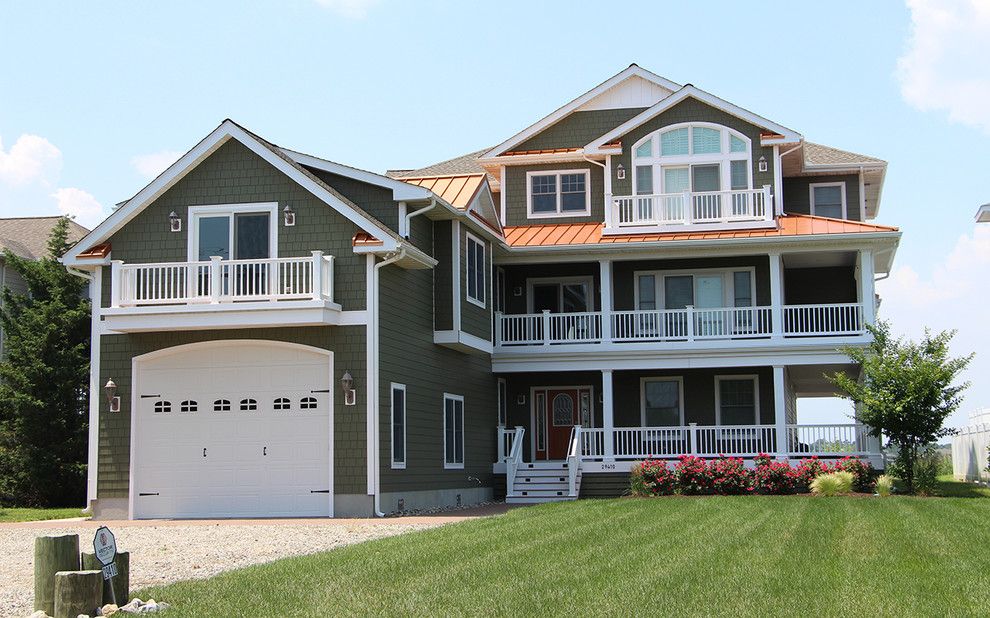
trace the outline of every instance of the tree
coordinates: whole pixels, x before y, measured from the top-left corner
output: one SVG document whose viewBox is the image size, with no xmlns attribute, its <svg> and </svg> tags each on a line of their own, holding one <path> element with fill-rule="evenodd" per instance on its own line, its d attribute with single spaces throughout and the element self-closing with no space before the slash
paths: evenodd
<svg viewBox="0 0 990 618">
<path fill-rule="evenodd" d="M 68 218 L 62 218 L 53 228 L 48 241 L 48 255 L 39 260 L 29 260 L 4 251 L 6 266 L 20 274 L 27 284 L 28 295 L 21 295 L 4 288 L 0 320 L 5 335 L 5 356 L 0 362 L 0 504 L 26 506 L 76 506 L 84 503 L 90 331 L 90 303 L 84 294 L 86 281 L 68 272 L 57 260 L 68 250 Z"/>
<path fill-rule="evenodd" d="M 949 344 L 956 331 L 947 331 L 932 335 L 927 329 L 921 342 L 891 337 L 889 324 L 881 321 L 876 326 L 868 326 L 874 341 L 867 347 L 847 347 L 841 350 L 862 367 L 862 381 L 842 372 L 827 377 L 842 391 L 844 397 L 852 400 L 858 407 L 858 419 L 878 437 L 887 436 L 889 444 L 897 447 L 896 465 L 909 493 L 914 491 L 915 464 L 924 448 L 942 437 L 953 434 L 955 430 L 944 427 L 945 419 L 960 405 L 962 392 L 969 383 L 954 384 L 958 375 L 972 360 L 973 354 L 959 358 L 950 358 Z"/>
</svg>

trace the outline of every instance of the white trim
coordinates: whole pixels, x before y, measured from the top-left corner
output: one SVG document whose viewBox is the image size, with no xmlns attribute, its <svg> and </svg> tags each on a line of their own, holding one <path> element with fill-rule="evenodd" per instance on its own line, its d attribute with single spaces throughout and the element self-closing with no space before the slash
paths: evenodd
<svg viewBox="0 0 990 618">
<path fill-rule="evenodd" d="M 452 257 L 452 305 L 452 329 L 457 332 L 461 331 L 461 294 L 460 241 L 460 222 L 455 220 L 451 222 L 452 236 L 452 245 L 451 249 Z"/>
<path fill-rule="evenodd" d="M 534 300 L 533 291 L 535 285 L 539 285 L 556 284 L 558 288 L 558 300 L 561 312 L 563 310 L 563 284 L 583 283 L 588 286 L 588 297 L 587 295 L 588 308 L 585 310 L 589 312 L 595 311 L 594 287 L 594 276 L 588 276 L 578 275 L 576 276 L 552 277 L 535 277 L 526 279 L 526 291 L 527 313 L 534 313 Z"/>
<path fill-rule="evenodd" d="M 840 187 L 841 197 L 841 219 L 848 220 L 846 189 L 846 183 L 843 181 L 829 182 L 809 183 L 809 211 L 812 216 L 825 216 L 823 215 L 817 215 L 815 211 L 816 204 L 815 199 L 815 189 L 818 188 L 832 187 L 836 186 Z"/>
<path fill-rule="evenodd" d="M 715 411 L 716 425 L 722 425 L 721 416 L 720 387 L 721 380 L 735 380 L 739 381 L 746 380 L 751 380 L 754 385 L 754 404 L 755 416 L 753 424 L 760 424 L 760 399 L 759 378 L 759 374 L 740 374 L 736 375 L 716 375 L 714 378 Z"/>
<path fill-rule="evenodd" d="M 406 393 L 406 385 L 393 382 L 390 385 L 390 446 L 391 450 L 390 457 L 392 469 L 405 469 L 408 457 L 407 445 L 408 409 L 408 401 Z M 397 390 L 402 391 L 403 395 L 402 401 L 403 405 L 402 446 L 403 458 L 400 462 L 395 459 L 395 399 L 394 395 Z"/>
<path fill-rule="evenodd" d="M 798 133 L 695 87 L 689 84 L 641 113 L 585 146 L 584 150 L 585 154 L 609 154 L 602 147 L 648 121 L 687 98 L 691 97 L 739 118 L 754 125 L 772 130 L 784 136 L 783 140 L 775 139 L 761 140 L 761 145 L 768 145 L 774 143 L 782 143 L 799 142 L 804 138 Z"/>
<path fill-rule="evenodd" d="M 369 321 L 365 329 L 366 349 L 366 444 L 366 489 L 367 495 L 375 495 L 376 487 L 376 477 L 375 444 L 377 439 L 374 420 L 378 412 L 375 407 L 375 381 L 371 378 L 377 370 L 377 346 L 374 338 L 377 331 Z M 375 270 L 376 256 L 370 253 L 366 258 L 366 309 L 369 319 L 373 317 L 377 293 L 376 283 L 377 279 Z"/>
<path fill-rule="evenodd" d="M 723 307 L 734 307 L 735 291 L 734 272 L 750 272 L 752 306 L 759 306 L 757 302 L 756 266 L 742 266 L 736 268 L 726 267 L 690 269 L 662 270 L 633 270 L 634 306 L 637 310 L 640 305 L 640 294 L 638 280 L 641 275 L 652 275 L 656 277 L 654 288 L 656 309 L 660 310 L 665 309 L 665 287 L 663 281 L 664 277 L 671 276 L 699 276 L 720 274 L 723 278 Z"/>
<path fill-rule="evenodd" d="M 645 387 L 648 382 L 677 382 L 678 386 L 679 418 L 679 426 L 685 426 L 685 412 L 684 389 L 684 383 L 683 376 L 645 376 L 640 378 L 640 426 L 645 427 L 649 426 L 646 422 L 646 404 Z"/>
<path fill-rule="evenodd" d="M 563 118 L 581 106 L 634 75 L 671 91 L 677 91 L 682 86 L 633 64 L 627 68 L 533 124 L 482 155 L 481 159 L 495 157 L 535 135 Z"/>
<path fill-rule="evenodd" d="M 595 429 L 595 401 L 593 384 L 582 384 L 584 385 L 531 386 L 529 390 L 530 414 L 530 439 L 531 457 L 533 461 L 538 461 L 537 454 L 536 401 L 536 393 L 540 391 L 544 398 L 544 409 L 550 401 L 546 394 L 552 390 L 573 390 L 578 392 L 578 399 L 575 403 L 577 412 L 580 418 L 580 399 L 581 391 L 589 391 L 590 415 L 590 427 Z M 549 421 L 545 426 L 544 436 L 545 440 L 544 448 L 539 451 L 548 454 L 549 444 L 549 432 L 553 425 Z"/>
<path fill-rule="evenodd" d="M 162 357 L 200 348 L 217 347 L 234 347 L 244 345 L 267 345 L 300 350 L 327 356 L 329 371 L 329 402 L 328 409 L 329 421 L 328 450 L 329 472 L 329 517 L 334 517 L 334 392 L 333 387 L 334 355 L 333 351 L 302 344 L 273 340 L 245 339 L 219 340 L 185 344 L 164 348 L 133 357 L 131 361 L 130 416 L 128 488 L 128 519 L 134 520 L 134 502 L 136 494 L 135 463 L 137 459 L 136 441 L 138 400 L 140 391 L 140 364 Z"/>
<path fill-rule="evenodd" d="M 507 225 L 506 212 L 506 197 L 505 184 L 506 166 L 502 165 L 500 168 L 499 188 L 500 198 L 500 222 L 503 227 Z"/>
<path fill-rule="evenodd" d="M 319 301 L 285 301 L 277 303 L 233 303 L 229 305 L 153 306 L 116 309 L 102 308 L 103 328 L 120 333 L 179 330 L 199 330 L 262 327 L 320 326 L 325 325 L 364 325 L 367 321 L 367 314 L 365 310 L 341 311 L 338 306 Z"/>
<path fill-rule="evenodd" d="M 487 260 L 488 251 L 485 243 L 469 231 L 465 231 L 465 246 L 467 254 L 465 261 L 465 279 L 468 284 L 465 291 L 467 301 L 483 309 L 487 309 L 488 288 L 490 277 L 486 271 L 485 265 Z M 470 281 L 473 273 L 469 270 L 471 261 L 472 249 L 471 243 L 475 243 L 481 247 L 482 251 L 481 276 L 483 277 L 480 288 L 476 290 L 480 293 L 480 298 L 471 296 L 470 289 Z"/>
<path fill-rule="evenodd" d="M 363 182 L 392 190 L 394 201 L 406 201 L 427 200 L 433 197 L 432 192 L 422 187 L 368 171 L 356 168 L 285 148 L 279 147 L 281 151 L 296 163 Z"/>
<path fill-rule="evenodd" d="M 466 457 L 466 445 L 464 440 L 465 434 L 465 423 L 466 413 L 463 396 L 444 392 L 443 395 L 443 407 L 442 411 L 443 419 L 443 431 L 442 435 L 444 464 L 444 469 L 464 469 Z M 447 419 L 446 415 L 447 403 L 448 400 L 461 402 L 461 463 L 448 463 L 448 457 L 446 441 Z"/>
<path fill-rule="evenodd" d="M 591 212 L 591 170 L 587 168 L 580 168 L 576 169 L 544 170 L 526 171 L 526 193 L 527 219 L 579 217 L 588 217 Z M 534 213 L 532 207 L 532 179 L 538 176 L 554 176 L 556 191 L 556 208 L 555 212 L 539 213 Z M 577 175 L 579 174 L 585 176 L 585 209 L 581 211 L 562 211 L 563 194 L 561 175 Z"/>
<path fill-rule="evenodd" d="M 189 206 L 186 211 L 189 222 L 187 229 L 187 261 L 192 262 L 199 262 L 199 230 L 200 220 L 204 217 L 216 217 L 225 216 L 229 218 L 229 254 L 228 259 L 235 259 L 235 241 L 236 237 L 235 220 L 237 214 L 269 214 L 269 255 L 264 257 L 271 258 L 278 257 L 278 202 L 260 202 L 258 203 L 245 203 Z"/>
<path fill-rule="evenodd" d="M 98 499 L 98 479 L 100 427 L 100 402 L 104 394 L 101 382 L 101 344 L 102 328 L 100 315 L 102 300 L 102 267 L 94 270 L 93 275 L 89 282 L 91 306 L 90 376 L 89 385 L 88 450 L 87 461 L 87 506 L 92 506 L 93 501 Z M 4 265 L 4 276 L 6 276 L 6 265 Z"/>
<path fill-rule="evenodd" d="M 434 343 L 445 346 L 465 352 L 472 352 L 477 351 L 486 354 L 492 354 L 494 350 L 492 342 L 463 331 L 447 330 L 434 331 Z"/>
</svg>

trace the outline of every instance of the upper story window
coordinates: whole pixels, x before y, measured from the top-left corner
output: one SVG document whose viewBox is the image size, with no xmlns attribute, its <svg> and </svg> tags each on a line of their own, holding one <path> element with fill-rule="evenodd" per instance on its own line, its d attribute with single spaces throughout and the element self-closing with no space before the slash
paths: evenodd
<svg viewBox="0 0 990 618">
<path fill-rule="evenodd" d="M 690 123 L 667 127 L 645 137 L 633 146 L 633 187 L 637 195 L 672 194 L 686 191 L 699 192 L 751 189 L 753 185 L 751 157 L 751 140 L 744 135 L 727 127 L 708 123 Z"/>
<path fill-rule="evenodd" d="M 533 172 L 527 172 L 527 208 L 529 218 L 583 216 L 590 215 L 590 171 L 586 170 L 561 170 Z"/>
<path fill-rule="evenodd" d="M 833 182 L 829 183 L 813 183 L 809 184 L 810 198 L 810 211 L 812 215 L 841 219 L 847 219 L 847 208 L 844 182 Z"/>
<path fill-rule="evenodd" d="M 481 240 L 469 233 L 466 236 L 466 244 L 467 254 L 466 263 L 467 285 L 467 298 L 471 302 L 485 308 L 486 300 L 485 246 Z"/>
<path fill-rule="evenodd" d="M 188 256 L 189 261 L 208 261 L 215 255 L 225 260 L 262 259 L 277 256 L 277 204 L 272 203 L 246 204 L 190 207 L 189 245 Z"/>
</svg>

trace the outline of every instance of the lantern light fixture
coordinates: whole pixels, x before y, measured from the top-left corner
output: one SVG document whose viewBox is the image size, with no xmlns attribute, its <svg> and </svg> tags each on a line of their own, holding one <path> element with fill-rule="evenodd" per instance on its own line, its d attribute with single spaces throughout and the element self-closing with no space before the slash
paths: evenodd
<svg viewBox="0 0 990 618">
<path fill-rule="evenodd" d="M 182 229 L 182 221 L 178 214 L 174 211 L 171 211 L 168 217 L 170 229 L 171 232 L 180 232 Z"/>
<path fill-rule="evenodd" d="M 758 161 L 758 172 L 768 172 L 768 163 L 765 157 L 762 155 Z"/>
<path fill-rule="evenodd" d="M 290 227 L 295 225 L 295 218 L 296 214 L 290 205 L 286 205 L 283 211 L 283 221 L 285 227 Z"/>
<path fill-rule="evenodd" d="M 622 163 L 618 163 L 616 170 L 616 177 L 620 180 L 624 180 L 626 176 L 626 171 Z"/>
<path fill-rule="evenodd" d="M 116 395 L 117 387 L 113 379 L 109 379 L 104 387 L 104 391 L 106 396 L 110 412 L 120 412 L 120 397 Z"/>
<path fill-rule="evenodd" d="M 352 376 L 349 371 L 345 371 L 341 379 L 341 385 L 344 397 L 344 405 L 351 406 L 356 405 L 356 391 L 354 388 L 354 381 Z"/>
</svg>

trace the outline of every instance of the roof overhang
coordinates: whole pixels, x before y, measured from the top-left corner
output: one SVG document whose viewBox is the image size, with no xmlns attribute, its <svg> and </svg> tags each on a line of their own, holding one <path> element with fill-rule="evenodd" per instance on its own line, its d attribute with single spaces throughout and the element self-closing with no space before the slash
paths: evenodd
<svg viewBox="0 0 990 618">
<path fill-rule="evenodd" d="M 279 149 L 298 164 L 313 168 L 392 190 L 394 201 L 418 201 L 431 199 L 432 195 L 430 191 L 418 186 L 372 172 L 356 168 L 284 148 Z"/>
<path fill-rule="evenodd" d="M 990 223 L 990 203 L 981 206 L 978 210 L 975 218 L 977 222 L 984 223 Z"/>
</svg>

